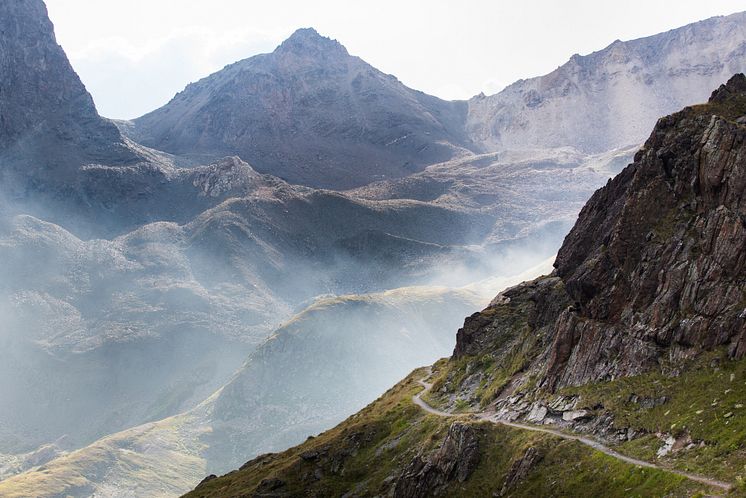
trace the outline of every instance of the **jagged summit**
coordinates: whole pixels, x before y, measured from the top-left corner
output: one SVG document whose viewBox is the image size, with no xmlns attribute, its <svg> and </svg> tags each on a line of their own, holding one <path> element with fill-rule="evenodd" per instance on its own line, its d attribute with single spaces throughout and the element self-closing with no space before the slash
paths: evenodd
<svg viewBox="0 0 746 498">
<path fill-rule="evenodd" d="M 292 35 L 279 45 L 275 51 L 276 54 L 281 54 L 290 53 L 314 56 L 334 55 L 339 56 L 345 56 L 349 55 L 345 47 L 336 40 L 320 35 L 313 27 L 297 29 Z"/>
<path fill-rule="evenodd" d="M 165 106 L 137 119 L 127 132 L 139 143 L 199 162 L 227 155 L 237 155 L 261 172 L 278 176 L 288 181 L 314 187 L 341 189 L 353 188 L 386 178 L 399 178 L 421 170 L 428 165 L 447 160 L 470 146 L 463 126 L 467 110 L 465 102 L 447 102 L 411 89 L 347 52 L 339 42 L 320 35 L 312 27 L 297 31 L 273 52 L 243 60 L 188 86 Z"/>
</svg>

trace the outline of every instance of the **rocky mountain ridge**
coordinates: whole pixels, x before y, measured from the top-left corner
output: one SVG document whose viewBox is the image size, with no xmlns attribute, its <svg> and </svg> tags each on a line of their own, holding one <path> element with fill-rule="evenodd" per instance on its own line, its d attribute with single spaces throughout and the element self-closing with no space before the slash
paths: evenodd
<svg viewBox="0 0 746 498">
<path fill-rule="evenodd" d="M 0 5 L 0 93 L 8 98 L 0 104 L 0 166 L 0 315 L 3 325 L 0 397 L 0 452 L 0 472 L 5 476 L 30 468 L 32 486 L 48 479 L 72 493 L 128 494 L 134 478 L 145 475 L 140 495 L 157 489 L 171 495 L 192 485 L 179 480 L 222 469 L 208 462 L 238 463 L 245 445 L 270 449 L 302 439 L 302 432 L 326 428 L 344 415 L 327 384 L 304 384 L 309 396 L 283 392 L 285 399 L 255 381 L 263 372 L 247 368 L 231 383 L 230 375 L 269 332 L 319 294 L 363 293 L 442 280 L 460 286 L 486 274 L 510 271 L 553 252 L 588 195 L 627 162 L 629 148 L 590 155 L 571 147 L 472 153 L 476 149 L 463 129 L 465 103 L 447 103 L 407 88 L 346 53 L 341 45 L 307 30 L 298 32 L 273 54 L 230 66 L 227 97 L 241 95 L 245 66 L 259 75 L 255 88 L 260 94 L 278 84 L 273 75 L 293 91 L 262 108 L 286 120 L 263 120 L 256 128 L 271 134 L 270 153 L 292 143 L 290 153 L 273 158 L 307 157 L 307 137 L 340 137 L 344 144 L 326 143 L 316 159 L 332 175 L 369 179 L 389 178 L 342 193 L 298 185 L 259 172 L 237 156 L 222 157 L 228 150 L 217 148 L 217 156 L 176 156 L 140 145 L 101 118 L 57 43 L 41 0 L 20 0 Z M 364 306 L 348 295 L 326 306 L 327 319 L 340 325 L 335 331 L 353 344 L 342 319 L 350 308 L 369 310 L 386 329 L 363 339 L 361 364 L 377 358 L 397 359 L 397 375 L 423 360 L 411 346 L 411 333 L 394 334 L 407 312 L 439 322 L 407 320 L 421 338 L 448 321 L 437 314 L 455 307 L 460 317 L 473 301 L 456 297 L 433 312 L 426 306 L 409 306 L 377 296 Z M 300 357 L 276 362 L 292 380 L 304 377 L 297 365 L 349 379 L 350 400 L 361 407 L 394 378 L 362 389 L 349 364 L 328 365 L 323 354 L 301 356 L 310 335 L 327 329 L 312 320 L 300 320 L 272 354 L 289 350 Z M 285 133 L 297 104 L 307 111 L 309 134 L 293 143 Z M 729 55 L 740 41 L 736 28 L 724 44 L 719 30 L 704 64 L 718 64 L 721 45 Z M 261 436 L 278 419 L 297 425 L 271 444 Z M 269 399 L 272 403 L 257 424 L 239 408 Z M 352 92 L 341 103 L 347 121 L 338 122 L 339 109 L 326 115 L 331 93 Z M 360 161 L 360 170 L 349 169 L 348 159 L 357 155 L 384 162 L 391 172 Z M 690 76 L 693 96 L 705 80 L 695 67 Z M 451 458 L 443 453 L 437 480 L 449 473 Z M 217 127 L 237 131 L 246 124 L 239 117 Z M 201 438 L 217 427 L 224 437 L 207 443 Z M 307 175 L 315 171 L 300 160 L 289 164 Z M 386 354 L 386 345 L 402 344 L 402 355 Z M 411 467 L 415 482 L 426 459 Z M 573 368 L 580 372 L 584 361 L 578 353 Z M 555 305 L 572 305 L 560 292 Z M 226 383 L 225 396 L 209 396 Z M 217 424 L 206 406 L 223 415 Z M 299 406 L 307 411 L 299 418 L 292 412 Z M 422 298 L 439 305 L 435 293 Z M 686 334 L 696 336 L 699 321 Z M 308 92 L 307 80 L 320 84 Z"/>
<path fill-rule="evenodd" d="M 419 173 L 428 165 L 482 154 L 517 150 L 538 152 L 566 148 L 582 154 L 597 154 L 640 145 L 657 118 L 691 103 L 705 100 L 710 90 L 736 72 L 742 71 L 746 44 L 746 13 L 713 18 L 642 39 L 613 42 L 609 47 L 585 56 L 574 55 L 567 63 L 547 75 L 516 82 L 493 96 L 477 96 L 466 102 L 446 102 L 406 88 L 392 76 L 382 74 L 358 58 L 349 55 L 342 45 L 309 29 L 300 30 L 270 54 L 259 55 L 234 64 L 189 86 L 162 108 L 121 126 L 125 133 L 144 144 L 175 154 L 187 163 L 223 155 L 238 155 L 262 172 L 274 174 L 294 183 L 337 189 L 359 188 L 374 181 L 387 182 Z"/>
<path fill-rule="evenodd" d="M 570 147 L 586 153 L 595 153 L 642 143 L 659 117 L 674 112 L 691 103 L 705 101 L 711 90 L 736 73 L 744 71 L 742 66 L 746 49 L 746 12 L 715 17 L 651 36 L 629 41 L 616 40 L 604 49 L 585 56 L 573 55 L 568 62 L 547 75 L 518 81 L 493 96 L 478 96 L 469 100 L 469 111 L 466 126 L 471 140 L 488 150 Z"/>
<path fill-rule="evenodd" d="M 350 55 L 342 45 L 308 28 L 297 31 L 274 51 L 237 62 L 210 76 L 188 86 L 163 107 L 135 120 L 122 128 L 136 140 L 151 147 L 198 160 L 226 155 L 238 155 L 261 171 L 303 185 L 341 189 L 358 186 L 383 177 L 400 177 L 422 169 L 426 165 L 446 160 L 458 153 L 468 153 L 470 145 L 461 128 L 466 108 L 465 102 L 447 102 L 406 87 L 393 76 L 382 73 L 358 58 Z"/>
</svg>

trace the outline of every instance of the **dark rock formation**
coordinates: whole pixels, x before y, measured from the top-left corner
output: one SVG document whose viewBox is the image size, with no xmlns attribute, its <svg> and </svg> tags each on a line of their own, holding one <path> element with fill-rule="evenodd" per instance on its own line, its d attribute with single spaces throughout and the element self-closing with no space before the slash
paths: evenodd
<svg viewBox="0 0 746 498">
<path fill-rule="evenodd" d="M 449 482 L 464 482 L 478 466 L 480 459 L 478 429 L 471 425 L 454 422 L 450 427 L 445 439 L 439 449 L 432 455 L 424 460 L 421 456 L 415 457 L 396 482 L 394 493 L 395 498 L 418 498 L 432 496 L 438 493 L 438 489 Z"/>
<path fill-rule="evenodd" d="M 487 310 L 475 313 L 466 319 L 464 325 L 457 333 L 457 341 L 454 351 L 454 358 L 472 355 L 477 355 L 486 350 L 494 351 L 511 346 L 510 340 L 518 337 L 517 332 L 523 327 L 528 326 L 533 329 L 541 329 L 552 324 L 557 315 L 570 306 L 561 278 L 553 277 L 545 277 L 508 289 L 498 296 Z M 519 304 L 521 314 L 495 312 L 498 305 L 507 305 L 511 303 Z"/>
<path fill-rule="evenodd" d="M 731 98 L 736 97 L 740 94 L 746 93 L 746 78 L 744 78 L 743 74 L 737 74 L 725 84 L 723 84 L 711 94 L 710 102 L 721 103 L 727 102 Z"/>
<path fill-rule="evenodd" d="M 0 151 L 0 174 L 8 173 L 9 166 L 27 165 L 23 174 L 31 177 L 31 183 L 42 182 L 49 175 L 54 175 L 57 180 L 69 180 L 71 175 L 81 164 L 104 161 L 108 164 L 124 164 L 136 161 L 138 156 L 126 146 L 116 126 L 98 115 L 91 97 L 72 68 L 62 49 L 56 42 L 43 0 L 15 0 L 0 3 Z"/>
<path fill-rule="evenodd" d="M 746 165 L 746 128 L 728 120 L 729 116 L 717 107 L 743 99 L 744 75 L 736 75 L 711 99 L 711 107 L 690 108 L 661 120 L 633 163 L 589 200 L 558 254 L 555 266 L 572 300 L 580 303 L 580 314 L 563 313 L 558 319 L 555 342 L 546 374 L 550 385 L 579 383 L 642 371 L 654 364 L 662 353 L 678 354 L 679 350 L 706 348 L 731 343 L 733 356 L 742 356 L 746 322 L 739 316 L 743 310 L 746 285 Z M 605 356 L 612 362 L 598 361 Z"/>
</svg>

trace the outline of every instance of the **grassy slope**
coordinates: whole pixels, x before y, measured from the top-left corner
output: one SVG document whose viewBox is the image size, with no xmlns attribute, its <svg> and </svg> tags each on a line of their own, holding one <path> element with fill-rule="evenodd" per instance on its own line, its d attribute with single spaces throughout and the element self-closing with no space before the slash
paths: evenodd
<svg viewBox="0 0 746 498">
<path fill-rule="evenodd" d="M 412 395 L 421 389 L 415 381 L 424 371 L 416 371 L 376 401 L 335 428 L 282 453 L 262 456 L 244 465 L 241 469 L 205 483 L 186 496 L 203 498 L 211 497 L 250 496 L 257 492 L 270 491 L 278 496 L 340 496 L 353 490 L 356 496 L 372 496 L 386 494 L 392 486 L 393 479 L 419 454 L 428 455 L 440 446 L 453 419 L 440 418 L 423 412 L 411 402 Z M 466 415 L 458 420 L 477 426 L 480 440 L 480 463 L 472 475 L 464 483 L 452 482 L 446 491 L 446 496 L 490 496 L 501 489 L 512 463 L 523 455 L 528 447 L 536 447 L 543 455 L 543 459 L 532 470 L 518 489 L 513 489 L 509 496 L 689 496 L 702 490 L 700 486 L 667 473 L 627 465 L 575 442 L 562 440 L 552 436 L 523 431 L 472 420 Z"/>
<path fill-rule="evenodd" d="M 721 349 L 675 365 L 662 365 L 660 370 L 637 376 L 620 378 L 613 381 L 563 389 L 555 394 L 534 390 L 530 375 L 516 390 L 526 393 L 525 399 L 543 398 L 549 403 L 554 396 L 579 395 L 578 407 L 595 407 L 591 411 L 597 416 L 612 414 L 614 429 L 632 428 L 637 435 L 631 440 L 618 443 L 616 449 L 621 453 L 680 470 L 693 472 L 736 483 L 746 492 L 746 360 L 733 361 L 728 359 L 725 351 Z M 524 324 L 513 320 L 521 313 L 509 309 L 517 303 L 497 307 L 489 312 L 506 314 L 502 321 L 514 322 L 517 341 L 513 341 L 510 334 L 499 334 L 491 347 L 501 355 L 488 354 L 440 361 L 435 365 L 434 388 L 426 398 L 429 403 L 442 409 L 455 409 L 461 412 L 479 410 L 494 399 L 495 387 L 504 387 L 512 375 L 518 373 L 531 355 L 531 332 L 524 332 Z M 684 447 L 660 458 L 655 454 L 669 435 L 685 442 Z M 483 373 L 475 389 L 465 389 L 473 372 Z M 657 406 L 646 406 L 640 399 L 659 400 L 664 397 L 667 401 Z"/>
<path fill-rule="evenodd" d="M 621 378 L 607 383 L 593 384 L 564 390 L 563 394 L 580 394 L 583 405 L 590 406 L 600 405 L 614 415 L 615 427 L 631 427 L 643 435 L 618 445 L 621 452 L 681 469 L 700 473 L 732 482 L 742 482 L 746 472 L 746 360 L 728 361 L 724 351 L 716 351 L 694 361 L 673 376 L 655 372 L 633 377 Z M 660 459 L 655 454 L 663 443 L 656 433 L 693 441 L 693 447 L 672 452 Z M 657 406 L 645 407 L 644 403 L 634 402 L 633 394 L 640 398 L 659 399 L 666 397 L 666 402 Z"/>
</svg>

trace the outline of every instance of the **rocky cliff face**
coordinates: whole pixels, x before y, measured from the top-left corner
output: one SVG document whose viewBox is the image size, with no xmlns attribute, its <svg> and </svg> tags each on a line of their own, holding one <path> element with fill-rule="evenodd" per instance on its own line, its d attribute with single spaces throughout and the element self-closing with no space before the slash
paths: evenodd
<svg viewBox="0 0 746 498">
<path fill-rule="evenodd" d="M 444 493 L 445 485 L 450 482 L 465 482 L 474 471 L 480 460 L 479 439 L 476 429 L 472 425 L 453 423 L 450 427 L 439 449 L 426 459 L 419 455 L 413 459 L 396 482 L 393 492 L 394 498 L 423 498 Z"/>
<path fill-rule="evenodd" d="M 121 164 L 136 161 L 137 155 L 127 148 L 116 126 L 98 115 L 91 97 L 71 67 L 62 49 L 57 43 L 42 0 L 19 0 L 4 2 L 0 6 L 0 143 L 2 166 L 0 172 L 8 174 L 8 163 L 15 164 L 22 160 L 24 164 L 33 164 L 35 171 L 25 169 L 24 173 L 33 177 L 35 181 L 42 181 L 46 175 L 68 175 L 82 163 L 105 161 L 109 164 Z"/>
<path fill-rule="evenodd" d="M 635 162 L 590 198 L 558 254 L 553 275 L 507 291 L 496 299 L 492 307 L 468 319 L 459 335 L 454 357 L 477 356 L 494 347 L 496 339 L 505 344 L 517 321 L 541 332 L 542 344 L 531 368 L 541 372 L 539 385 L 551 389 L 638 374 L 667 362 L 674 363 L 718 346 L 728 345 L 732 358 L 744 356 L 746 327 L 746 202 L 746 128 L 742 123 L 746 114 L 746 79 L 741 73 L 713 93 L 708 104 L 689 108 L 660 120 L 643 148 L 635 155 Z M 513 317 L 513 321 L 503 319 L 506 314 Z"/>
<path fill-rule="evenodd" d="M 292 182 L 317 187 L 348 188 L 363 185 L 377 179 L 404 176 L 423 169 L 426 165 L 449 159 L 463 147 L 469 147 L 463 128 L 466 111 L 465 102 L 447 102 L 407 88 L 394 77 L 382 73 L 358 58 L 349 55 L 344 47 L 337 42 L 321 36 L 312 29 L 300 29 L 272 53 L 257 56 L 233 64 L 214 74 L 187 87 L 162 108 L 135 120 L 128 133 L 141 143 L 172 153 L 190 156 L 194 160 L 230 154 L 238 155 L 262 172 L 272 174 Z"/>
<path fill-rule="evenodd" d="M 704 101 L 711 90 L 734 74 L 745 70 L 744 59 L 746 52 L 746 12 L 723 17 L 716 17 L 656 35 L 631 41 L 616 41 L 604 49 L 585 56 L 575 55 L 566 63 L 547 75 L 516 82 L 495 95 L 474 97 L 469 102 L 468 130 L 472 139 L 489 150 L 548 148 L 570 146 L 585 152 L 598 152 L 623 146 L 640 144 L 660 116 L 674 112 L 691 103 Z"/>
<path fill-rule="evenodd" d="M 709 106 L 693 108 L 660 120 L 647 144 L 636 156 L 636 162 L 590 199 L 559 253 L 555 265 L 571 299 L 579 304 L 578 311 L 561 316 L 548 369 L 549 385 L 574 384 L 638 372 L 656 363 L 662 354 L 671 358 L 729 343 L 734 358 L 746 353 L 744 342 L 746 299 L 746 195 L 746 127 L 730 120 L 741 118 L 745 79 L 739 74 L 712 95 Z M 598 361 L 600 351 L 605 351 L 613 363 L 605 365 Z"/>
</svg>

